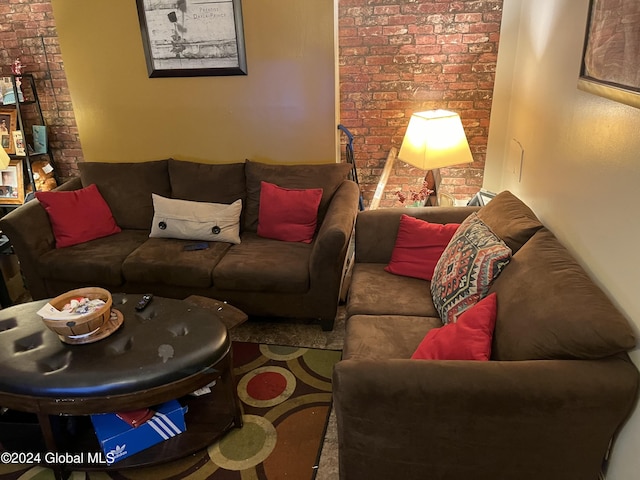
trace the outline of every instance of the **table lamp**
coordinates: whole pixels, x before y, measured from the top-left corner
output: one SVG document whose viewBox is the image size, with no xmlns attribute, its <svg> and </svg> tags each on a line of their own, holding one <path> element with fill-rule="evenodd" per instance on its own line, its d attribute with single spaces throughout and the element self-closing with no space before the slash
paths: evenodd
<svg viewBox="0 0 640 480">
<path fill-rule="evenodd" d="M 420 169 L 431 171 L 433 186 L 430 185 L 429 173 L 427 179 L 430 189 L 434 190 L 435 204 L 438 204 L 438 191 L 441 179 L 438 168 L 472 162 L 473 159 L 459 115 L 453 112 L 442 110 L 429 110 L 431 111 L 416 112 L 411 117 L 397 158 Z"/>
</svg>

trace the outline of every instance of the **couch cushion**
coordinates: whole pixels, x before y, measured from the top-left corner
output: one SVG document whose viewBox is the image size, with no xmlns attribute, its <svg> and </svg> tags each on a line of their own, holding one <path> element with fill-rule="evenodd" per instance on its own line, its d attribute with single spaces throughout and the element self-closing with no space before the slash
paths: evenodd
<svg viewBox="0 0 640 480">
<path fill-rule="evenodd" d="M 96 185 L 109 206 L 118 225 L 123 229 L 141 229 L 150 230 L 153 215 L 152 192 L 169 198 L 171 191 L 168 173 L 168 160 L 133 163 L 82 162 L 78 164 L 82 185 L 86 187 L 92 183 Z"/>
<path fill-rule="evenodd" d="M 503 191 L 497 195 L 485 206 L 478 211 L 478 217 L 500 238 L 511 248 L 512 253 L 516 253 L 522 246 L 528 240 L 543 226 L 531 209 L 509 191 Z"/>
<path fill-rule="evenodd" d="M 395 274 L 428 280 L 432 279 L 434 269 L 438 261 L 460 224 L 443 224 L 431 223 L 403 214 L 401 217 L 395 244 L 390 261 L 384 271 Z"/>
<path fill-rule="evenodd" d="M 430 330 L 411 357 L 413 359 L 460 360 L 475 360 L 486 361 L 490 360 L 493 333 L 495 325 L 497 305 L 495 293 L 491 293 L 476 304 L 462 313 L 458 318 L 456 322 L 447 324 L 439 328 Z"/>
<path fill-rule="evenodd" d="M 269 182 L 261 182 L 261 189 L 259 211 L 259 220 L 257 230 L 258 236 L 284 241 L 310 243 L 313 239 L 316 230 L 318 209 L 322 196 L 322 189 L 318 188 L 310 189 L 293 189 L 283 188 Z"/>
<path fill-rule="evenodd" d="M 429 289 L 429 282 L 424 280 L 390 274 L 384 270 L 386 264 L 364 263 L 355 263 L 353 268 L 348 298 L 347 311 L 348 315 L 364 314 L 369 315 L 407 315 L 431 317 L 438 317 Z"/>
<path fill-rule="evenodd" d="M 631 349 L 635 346 L 634 336 L 629 323 L 571 255 L 547 229 L 543 228 L 536 233 L 518 252 L 491 287 L 491 291 L 499 294 L 498 310 L 493 347 L 493 358 L 500 360 L 557 359 L 593 359 L 605 357 Z"/>
<path fill-rule="evenodd" d="M 246 197 L 244 163 L 218 164 L 208 164 L 168 159 L 168 171 L 171 187 L 171 196 L 175 198 L 194 201 L 229 204 L 240 199 L 244 205 Z"/>
<path fill-rule="evenodd" d="M 61 249 L 51 250 L 40 257 L 38 271 L 43 278 L 77 283 L 80 278 L 88 286 L 120 286 L 124 280 L 121 267 L 127 256 L 145 242 L 148 238 L 148 233 L 141 230 L 123 230 L 122 232 L 109 236 Z"/>
<path fill-rule="evenodd" d="M 347 163 L 337 163 L 314 165 L 277 165 L 248 161 L 245 166 L 247 197 L 245 212 L 245 227 L 248 231 L 257 232 L 260 199 L 261 183 L 263 181 L 279 185 L 280 187 L 298 189 L 323 188 L 323 193 L 318 212 L 318 225 L 321 225 L 332 197 L 342 181 L 346 180 L 351 169 L 351 165 Z"/>
<path fill-rule="evenodd" d="M 189 240 L 198 240 L 216 242 L 240 243 L 239 231 L 240 217 L 242 206 L 242 200 L 237 200 L 230 205 L 225 204 L 183 200 L 179 199 L 170 199 L 152 193 L 154 209 L 154 215 L 152 223 L 150 237 L 155 238 L 169 238 Z"/>
<path fill-rule="evenodd" d="M 453 322 L 460 314 L 486 296 L 493 281 L 508 263 L 511 256 L 511 251 L 478 217 L 475 212 L 464 220 L 442 255 L 436 266 L 431 284 L 431 288 L 434 304 L 439 313 L 443 323 Z"/>
<path fill-rule="evenodd" d="M 210 287 L 212 283 L 212 271 L 230 247 L 230 243 L 211 243 L 208 249 L 192 251 L 184 251 L 184 246 L 191 242 L 183 240 L 149 238 L 146 242 L 129 255 L 125 261 L 122 268 L 125 279 L 129 282 L 154 284 L 173 285 L 184 287 Z"/>
<path fill-rule="evenodd" d="M 309 262 L 313 244 L 309 244 L 294 242 L 285 242 L 263 238 L 252 232 L 244 232 L 241 236 L 241 243 L 231 247 L 213 271 L 213 284 L 220 289 L 260 292 L 302 293 L 309 290 Z"/>
<path fill-rule="evenodd" d="M 427 332 L 434 328 L 443 327 L 439 317 L 404 316 L 390 315 L 354 315 L 347 320 L 343 353 L 343 360 L 352 359 L 367 359 L 376 360 L 399 359 L 409 359 L 424 337 Z"/>
<path fill-rule="evenodd" d="M 56 248 L 62 248 L 118 233 L 122 230 L 116 223 L 109 207 L 94 183 L 93 184 L 87 187 L 70 191 L 52 191 L 36 192 L 35 196 L 43 206 L 48 214 L 56 241 Z"/>
</svg>

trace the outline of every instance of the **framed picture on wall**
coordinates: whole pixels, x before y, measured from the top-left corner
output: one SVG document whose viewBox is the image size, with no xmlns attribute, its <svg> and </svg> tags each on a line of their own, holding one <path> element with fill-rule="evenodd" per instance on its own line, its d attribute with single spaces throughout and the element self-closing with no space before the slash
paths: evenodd
<svg viewBox="0 0 640 480">
<path fill-rule="evenodd" d="M 9 164 L 6 169 L 0 171 L 0 204 L 20 204 L 24 203 L 25 193 L 23 177 L 23 160 L 10 160 Z"/>
<path fill-rule="evenodd" d="M 16 155 L 21 156 L 25 156 L 26 154 L 25 145 L 21 130 L 14 130 L 12 133 L 15 149 Z"/>
<path fill-rule="evenodd" d="M 578 87 L 582 90 L 633 106 L 640 108 L 640 56 L 637 49 L 640 44 L 640 3 L 636 0 L 620 0 L 613 2 L 605 0 L 590 0 L 590 7 L 586 31 L 582 66 Z"/>
<path fill-rule="evenodd" d="M 136 0 L 143 44 L 149 77 L 177 77 L 198 76 L 247 75 L 241 0 Z"/>
<path fill-rule="evenodd" d="M 10 97 L 12 97 L 13 89 L 13 85 L 11 77 L 0 77 L 0 105 L 5 104 L 15 104 L 15 99 L 9 100 Z M 5 102 L 5 95 L 7 99 Z"/>
<path fill-rule="evenodd" d="M 2 148 L 9 154 L 15 154 L 15 145 L 13 139 L 13 133 L 16 129 L 17 114 L 15 108 L 0 108 L 0 139 Z"/>
<path fill-rule="evenodd" d="M 34 154 L 42 154 L 47 152 L 47 147 L 48 143 L 47 140 L 47 135 L 46 126 L 42 125 L 32 125 L 33 139 L 33 144 Z"/>
</svg>

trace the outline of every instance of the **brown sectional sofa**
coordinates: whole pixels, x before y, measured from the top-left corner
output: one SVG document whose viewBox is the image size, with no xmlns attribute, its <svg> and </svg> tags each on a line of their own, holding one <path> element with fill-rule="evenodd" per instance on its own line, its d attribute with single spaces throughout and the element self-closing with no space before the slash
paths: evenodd
<svg viewBox="0 0 640 480">
<path fill-rule="evenodd" d="M 350 169 L 349 164 L 295 165 L 274 165 L 250 161 L 232 164 L 205 164 L 170 159 L 143 163 L 113 163 L 87 162 L 79 164 L 80 176 L 62 185 L 59 190 L 74 190 L 93 184 L 97 185 L 123 232 L 65 248 L 56 248 L 48 215 L 39 201 L 33 200 L 13 211 L 0 220 L 0 228 L 9 238 L 19 259 L 28 288 L 34 299 L 48 298 L 80 286 L 100 286 L 114 292 L 137 293 L 149 292 L 162 296 L 176 298 L 199 295 L 226 301 L 253 316 L 313 318 L 320 321 L 324 329 L 331 329 L 336 315 L 346 254 L 358 207 L 359 191 L 355 183 L 347 179 Z M 210 242 L 210 249 L 183 252 L 184 245 L 193 241 L 149 237 L 154 211 L 151 193 L 167 197 L 193 201 L 230 204 L 238 199 L 242 199 L 241 244 Z M 259 237 L 257 233 L 261 180 L 287 188 L 323 188 L 316 233 L 311 243 L 288 242 Z"/>
<path fill-rule="evenodd" d="M 443 326 L 432 301 L 429 281 L 389 274 L 383 269 L 390 259 L 402 213 L 436 223 L 460 223 L 475 207 L 442 207 L 376 210 L 359 213 L 356 222 L 354 266 L 348 300 L 346 334 L 343 358 L 334 368 L 334 404 L 338 425 L 341 480 L 429 479 L 464 480 L 596 480 L 611 442 L 632 410 L 638 394 L 639 375 L 626 352 L 636 345 L 629 323 L 566 250 L 525 204 L 508 192 L 502 192 L 477 214 L 512 250 L 514 256 L 489 289 L 497 294 L 498 311 L 490 361 L 414 360 L 410 358 L 428 330 Z"/>
</svg>

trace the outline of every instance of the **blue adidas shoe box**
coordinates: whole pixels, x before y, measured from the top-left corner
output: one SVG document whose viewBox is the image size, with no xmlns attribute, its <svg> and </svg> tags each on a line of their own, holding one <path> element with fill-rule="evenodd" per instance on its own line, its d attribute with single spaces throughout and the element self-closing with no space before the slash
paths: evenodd
<svg viewBox="0 0 640 480">
<path fill-rule="evenodd" d="M 121 419 L 114 413 L 91 415 L 91 419 L 107 463 L 112 464 L 154 445 L 186 431 L 184 418 L 187 408 L 180 405 L 178 401 L 173 400 L 152 408 L 156 412 L 151 419 L 137 427 L 133 427 Z"/>
</svg>

